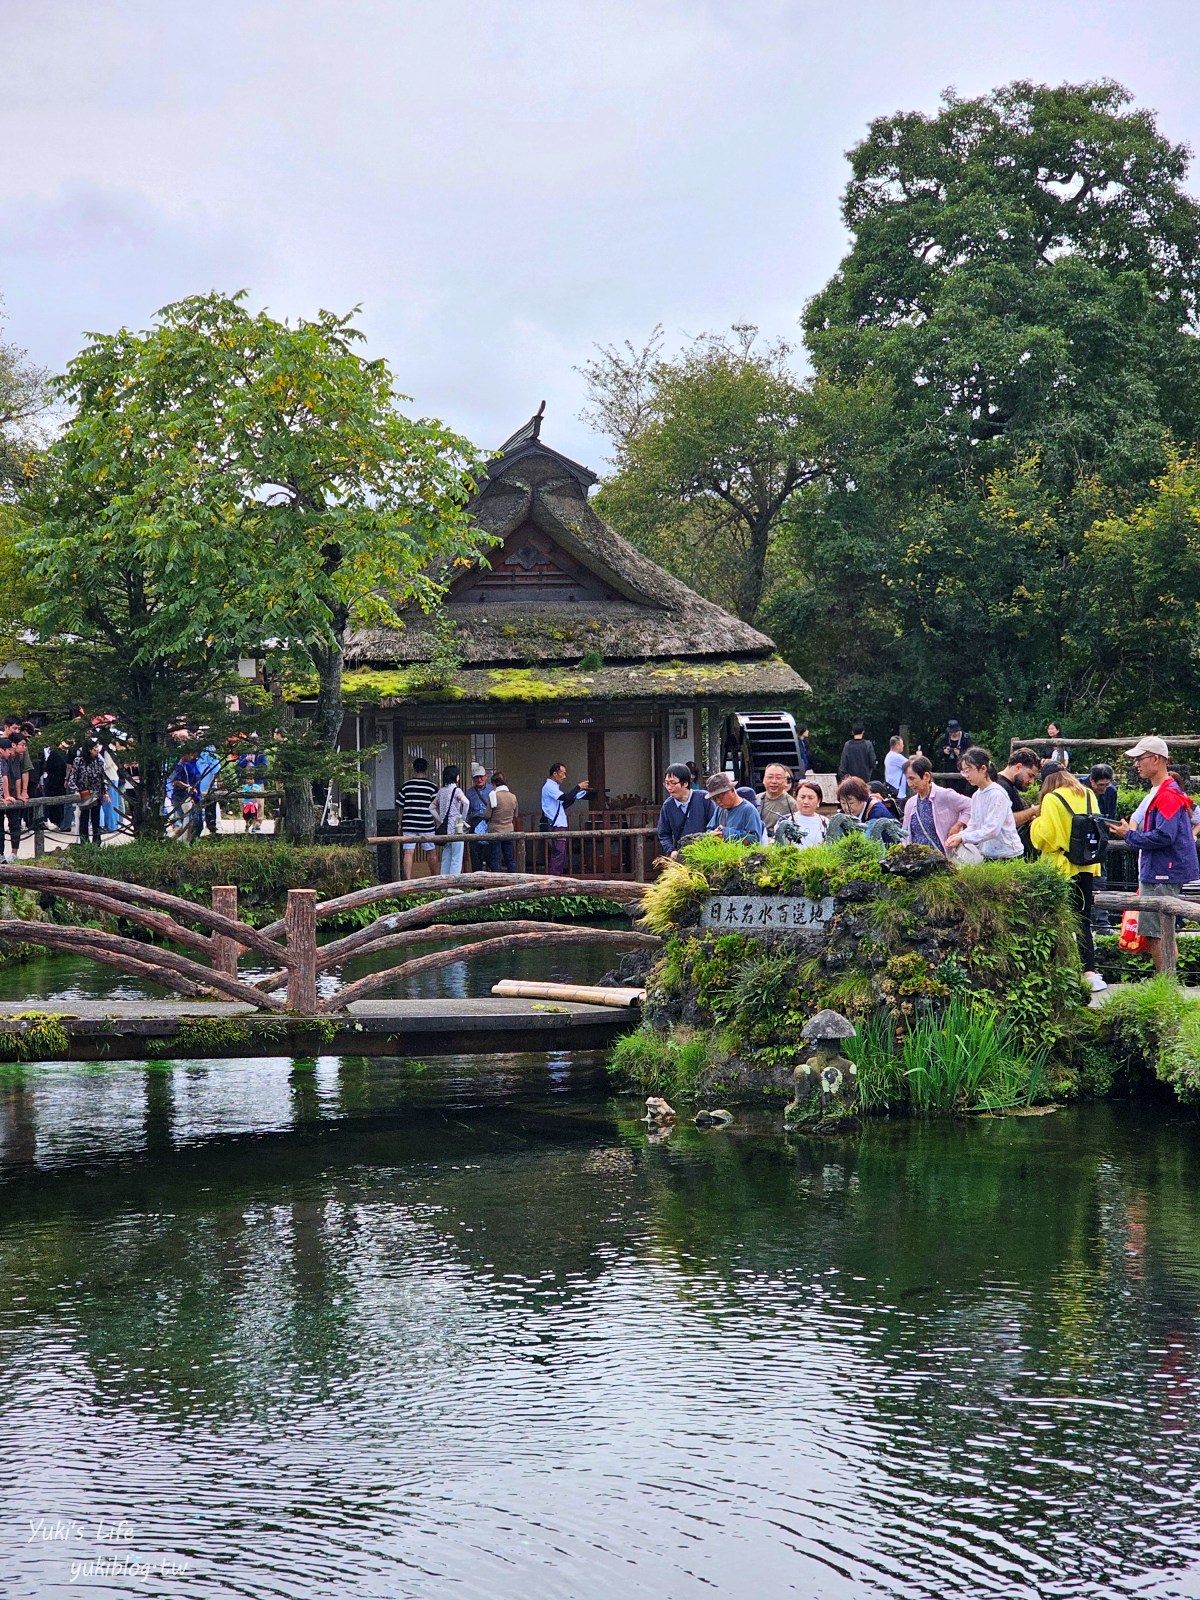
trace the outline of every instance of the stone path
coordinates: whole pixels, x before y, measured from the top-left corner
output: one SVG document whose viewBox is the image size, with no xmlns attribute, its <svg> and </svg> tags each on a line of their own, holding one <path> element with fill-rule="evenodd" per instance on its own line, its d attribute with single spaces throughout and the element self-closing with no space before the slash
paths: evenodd
<svg viewBox="0 0 1200 1600">
<path fill-rule="evenodd" d="M 500 997 L 473 999 L 370 1000 L 351 1003 L 348 1015 L 310 1019 L 255 1011 L 247 1003 L 183 999 L 175 1000 L 60 999 L 0 1002 L 0 1034 L 25 1036 L 17 1055 L 28 1060 L 63 1058 L 60 1035 L 55 1049 L 37 1040 L 37 1017 L 52 1017 L 69 1042 L 68 1059 L 136 1059 L 176 1055 L 208 1058 L 259 1055 L 367 1054 L 394 1055 L 501 1054 L 604 1047 L 639 1021 L 637 1009 Z M 232 1025 L 223 1038 L 218 1028 L 222 1022 Z"/>
</svg>

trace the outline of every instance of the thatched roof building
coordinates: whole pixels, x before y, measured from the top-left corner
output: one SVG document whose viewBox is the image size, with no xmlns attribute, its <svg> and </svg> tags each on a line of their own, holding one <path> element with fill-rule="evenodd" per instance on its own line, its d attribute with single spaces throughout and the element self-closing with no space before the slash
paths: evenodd
<svg viewBox="0 0 1200 1600">
<path fill-rule="evenodd" d="M 727 709 L 789 708 L 809 687 L 775 652 L 772 640 L 663 571 L 602 521 L 587 502 L 596 475 L 541 442 L 541 413 L 503 445 L 473 506 L 473 517 L 496 541 L 479 564 L 456 577 L 437 616 L 403 612 L 404 628 L 362 630 L 349 641 L 347 696 L 375 702 L 376 736 L 387 737 L 391 760 L 376 773 L 380 811 L 418 753 L 437 763 L 453 760 L 466 772 L 472 758 L 503 769 L 530 812 L 550 761 L 563 758 L 576 776 L 590 775 L 595 789 L 656 799 L 663 764 L 710 755 L 717 714 Z M 461 664 L 450 671 L 438 665 L 448 654 Z M 712 722 L 707 747 L 702 728 Z"/>
</svg>

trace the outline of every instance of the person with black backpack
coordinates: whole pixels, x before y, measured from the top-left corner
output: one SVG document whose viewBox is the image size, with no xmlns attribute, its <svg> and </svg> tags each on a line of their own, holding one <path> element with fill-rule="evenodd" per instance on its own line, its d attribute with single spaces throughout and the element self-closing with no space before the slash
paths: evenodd
<svg viewBox="0 0 1200 1600">
<path fill-rule="evenodd" d="M 1078 935 L 1085 980 L 1095 993 L 1108 987 L 1097 971 L 1092 923 L 1094 889 L 1108 843 L 1096 796 L 1065 768 L 1050 771 L 1042 784 L 1040 810 L 1030 825 L 1030 837 L 1044 860 L 1070 877 L 1079 926 Z"/>
</svg>

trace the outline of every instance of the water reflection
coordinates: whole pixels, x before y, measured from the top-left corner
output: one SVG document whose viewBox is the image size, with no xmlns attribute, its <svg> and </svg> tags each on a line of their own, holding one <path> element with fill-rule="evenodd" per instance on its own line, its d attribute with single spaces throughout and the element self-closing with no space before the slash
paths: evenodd
<svg viewBox="0 0 1200 1600">
<path fill-rule="evenodd" d="M 378 991 L 378 997 L 441 998 L 486 997 L 499 978 L 590 983 L 598 981 L 618 961 L 620 953 L 593 944 L 512 949 L 500 956 L 478 956 L 432 971 L 421 973 Z M 80 956 L 53 956 L 0 968 L 0 1000 L 153 999 L 179 998 L 173 991 L 155 983 L 125 978 Z M 400 952 L 391 951 L 350 962 L 339 973 L 329 972 L 318 975 L 318 992 L 323 999 L 334 995 L 341 984 L 397 964 L 401 961 L 449 947 L 451 941 L 437 941 Z M 239 974 L 249 980 L 265 973 L 243 957 Z"/>
<path fill-rule="evenodd" d="M 0 1232 L 0 1521 L 0 1581 L 7 1596 L 147 1592 L 70 1580 L 63 1549 L 24 1542 L 22 1517 L 129 1518 L 138 1548 L 187 1559 L 190 1571 L 161 1592 L 182 1595 L 712 1595 L 1194 1596 L 1200 1547 L 1197 1334 L 1200 1186 L 1194 1126 L 1095 1107 L 1043 1119 L 871 1128 L 857 1145 L 789 1139 L 745 1116 L 730 1134 L 681 1129 L 652 1148 L 640 1123 L 514 1062 L 520 1104 L 427 1110 L 407 1096 L 400 1066 L 326 1060 L 307 1072 L 245 1062 L 246 1083 L 223 1084 L 230 1067 L 58 1076 L 27 1074 L 4 1084 L 4 1224 Z M 92 1160 L 69 1131 L 82 1125 L 103 1137 Z"/>
</svg>

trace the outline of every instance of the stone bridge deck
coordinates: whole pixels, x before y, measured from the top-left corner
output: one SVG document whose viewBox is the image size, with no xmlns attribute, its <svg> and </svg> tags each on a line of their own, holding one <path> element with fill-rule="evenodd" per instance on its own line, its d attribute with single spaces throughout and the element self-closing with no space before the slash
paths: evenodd
<svg viewBox="0 0 1200 1600">
<path fill-rule="evenodd" d="M 307 1058 L 317 1054 L 429 1056 L 553 1051 L 604 1047 L 639 1021 L 637 1008 L 492 997 L 475 999 L 366 1000 L 350 1004 L 347 1016 L 312 1019 L 264 1014 L 236 1001 L 71 999 L 0 1002 L 0 1060 L 85 1060 L 291 1056 Z"/>
</svg>

